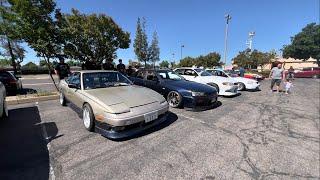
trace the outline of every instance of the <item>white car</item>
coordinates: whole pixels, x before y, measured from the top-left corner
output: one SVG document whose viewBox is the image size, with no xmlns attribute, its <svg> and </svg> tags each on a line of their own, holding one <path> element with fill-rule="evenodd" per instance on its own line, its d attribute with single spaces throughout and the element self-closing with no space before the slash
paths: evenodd
<svg viewBox="0 0 320 180">
<path fill-rule="evenodd" d="M 7 116 L 8 118 L 8 110 L 6 100 L 6 90 L 4 85 L 1 81 L 0 83 L 0 120 L 5 119 Z"/>
<path fill-rule="evenodd" d="M 232 79 L 224 77 L 214 76 L 210 73 L 199 68 L 178 68 L 174 70 L 174 71 L 186 79 L 186 80 L 209 85 L 217 89 L 218 94 L 224 96 L 233 96 L 239 93 L 237 92 L 238 86 L 236 82 Z"/>
<path fill-rule="evenodd" d="M 238 89 L 239 91 L 246 90 L 258 90 L 260 86 L 260 84 L 257 80 L 241 77 L 233 77 L 231 76 L 227 73 L 221 69 L 207 69 L 206 71 L 211 73 L 212 75 L 221 77 L 225 77 L 233 80 L 238 83 Z"/>
</svg>

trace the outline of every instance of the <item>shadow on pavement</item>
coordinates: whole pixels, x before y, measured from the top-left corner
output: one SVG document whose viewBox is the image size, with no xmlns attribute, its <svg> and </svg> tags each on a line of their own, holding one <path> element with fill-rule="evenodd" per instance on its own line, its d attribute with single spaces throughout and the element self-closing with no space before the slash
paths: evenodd
<svg viewBox="0 0 320 180">
<path fill-rule="evenodd" d="M 55 123 L 52 122 L 41 124 L 39 112 L 37 107 L 27 107 L 25 108 L 14 109 L 9 111 L 9 118 L 0 121 L 0 153 L 1 157 L 0 164 L 0 179 L 30 179 L 34 180 L 41 179 L 49 179 L 49 153 L 47 147 L 47 143 L 51 139 L 54 139 L 58 133 L 58 130 Z M 47 129 L 47 135 L 51 138 L 47 140 L 43 137 L 43 129 Z"/>
</svg>

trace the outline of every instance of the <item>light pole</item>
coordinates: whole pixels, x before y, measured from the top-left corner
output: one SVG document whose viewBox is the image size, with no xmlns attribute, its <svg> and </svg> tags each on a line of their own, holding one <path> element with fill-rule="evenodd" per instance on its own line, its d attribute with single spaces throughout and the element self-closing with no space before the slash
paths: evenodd
<svg viewBox="0 0 320 180">
<path fill-rule="evenodd" d="M 181 60 L 183 56 L 182 55 L 182 49 L 186 46 L 182 45 L 181 46 Z"/>
<path fill-rule="evenodd" d="M 226 16 L 225 14 L 226 21 L 225 36 L 225 40 L 224 55 L 224 64 L 226 67 L 226 60 L 227 56 L 226 58 L 227 54 L 227 44 L 228 30 L 229 21 L 231 20 L 231 17 L 228 13 Z"/>
</svg>

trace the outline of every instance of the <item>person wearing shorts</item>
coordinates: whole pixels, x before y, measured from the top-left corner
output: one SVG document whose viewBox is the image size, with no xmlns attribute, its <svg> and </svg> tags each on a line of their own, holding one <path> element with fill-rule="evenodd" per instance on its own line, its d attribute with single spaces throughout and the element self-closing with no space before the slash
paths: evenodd
<svg viewBox="0 0 320 180">
<path fill-rule="evenodd" d="M 269 76 L 271 79 L 271 90 L 273 93 L 273 88 L 275 84 L 277 88 L 277 92 L 281 91 L 280 90 L 280 85 L 283 78 L 283 76 L 284 72 L 283 74 L 282 64 L 279 63 L 277 66 L 277 67 L 272 68 L 272 69 Z"/>
</svg>

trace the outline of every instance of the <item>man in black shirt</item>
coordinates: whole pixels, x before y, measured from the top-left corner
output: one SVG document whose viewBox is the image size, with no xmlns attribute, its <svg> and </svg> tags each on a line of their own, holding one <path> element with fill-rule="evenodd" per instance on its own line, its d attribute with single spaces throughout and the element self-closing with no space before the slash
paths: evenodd
<svg viewBox="0 0 320 180">
<path fill-rule="evenodd" d="M 82 69 L 85 70 L 97 70 L 102 68 L 100 67 L 99 69 L 95 61 L 89 60 L 91 61 L 84 61 L 86 62 L 82 65 Z"/>
<path fill-rule="evenodd" d="M 122 59 L 119 59 L 119 64 L 117 66 L 117 70 L 122 73 L 124 74 L 125 72 L 125 66 L 126 65 L 122 64 Z"/>
<path fill-rule="evenodd" d="M 105 60 L 105 63 L 102 64 L 102 69 L 107 70 L 115 70 L 115 68 L 113 64 L 112 63 L 112 59 L 108 59 L 110 60 Z"/>
<path fill-rule="evenodd" d="M 70 74 L 70 69 L 69 65 L 65 63 L 63 58 L 59 58 L 59 62 L 56 66 L 55 68 L 55 72 L 58 76 L 60 81 L 61 80 L 65 78 L 69 76 L 68 75 Z"/>
</svg>

